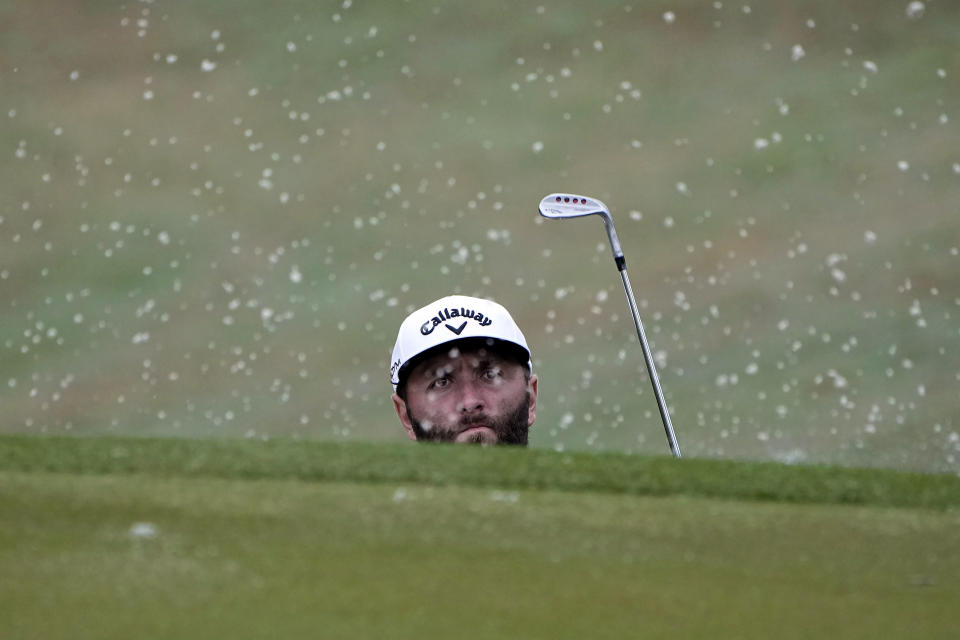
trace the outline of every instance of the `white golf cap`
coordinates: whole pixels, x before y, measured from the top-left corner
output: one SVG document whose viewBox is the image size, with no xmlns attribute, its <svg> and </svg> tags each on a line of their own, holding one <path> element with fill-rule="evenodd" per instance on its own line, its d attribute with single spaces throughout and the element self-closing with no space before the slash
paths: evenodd
<svg viewBox="0 0 960 640">
<path fill-rule="evenodd" d="M 411 313 L 401 324 L 393 351 L 389 371 L 391 382 L 395 391 L 400 381 L 401 370 L 416 357 L 437 346 L 471 338 L 486 338 L 513 344 L 522 349 L 530 367 L 530 352 L 523 334 L 509 313 L 502 305 L 489 300 L 465 296 L 455 295 L 442 298 Z"/>
</svg>

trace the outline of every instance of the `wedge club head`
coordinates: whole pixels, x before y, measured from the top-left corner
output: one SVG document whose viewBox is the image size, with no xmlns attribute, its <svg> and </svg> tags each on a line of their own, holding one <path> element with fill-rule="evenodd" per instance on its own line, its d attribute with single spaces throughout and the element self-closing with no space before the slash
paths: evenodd
<svg viewBox="0 0 960 640">
<path fill-rule="evenodd" d="M 614 259 L 617 264 L 618 269 L 622 271 L 625 267 L 625 260 L 623 254 L 610 212 L 606 205 L 599 199 L 567 193 L 554 193 L 542 198 L 539 207 L 539 211 L 542 216 L 549 219 L 568 219 L 596 215 L 601 217 L 607 233 Z"/>
<path fill-rule="evenodd" d="M 555 193 L 544 197 L 539 206 L 539 211 L 542 216 L 553 219 L 560 219 L 580 217 L 591 215 L 600 215 L 606 217 L 610 216 L 609 211 L 605 204 L 599 200 L 578 195 Z"/>
</svg>

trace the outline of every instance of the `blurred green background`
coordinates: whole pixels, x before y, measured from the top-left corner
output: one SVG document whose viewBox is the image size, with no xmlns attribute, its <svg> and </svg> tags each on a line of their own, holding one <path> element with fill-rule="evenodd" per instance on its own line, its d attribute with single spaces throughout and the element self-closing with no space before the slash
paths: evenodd
<svg viewBox="0 0 960 640">
<path fill-rule="evenodd" d="M 607 2 L 228 2 L 3 0 L 0 14 L 0 431 L 15 432 L 401 441 L 404 435 L 390 405 L 387 366 L 397 327 L 407 312 L 451 292 L 492 297 L 512 310 L 532 347 L 542 395 L 532 447 L 667 453 L 666 444 L 623 292 L 599 221 L 543 223 L 535 206 L 550 191 L 567 190 L 601 198 L 611 207 L 685 455 L 959 471 L 960 155 L 957 144 L 960 5 L 948 2 Z"/>
</svg>

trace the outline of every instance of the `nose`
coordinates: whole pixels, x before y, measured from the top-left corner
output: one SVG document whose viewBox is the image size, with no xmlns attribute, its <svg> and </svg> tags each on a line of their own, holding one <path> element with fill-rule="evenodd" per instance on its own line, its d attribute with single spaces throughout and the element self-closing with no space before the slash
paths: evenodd
<svg viewBox="0 0 960 640">
<path fill-rule="evenodd" d="M 461 392 L 457 408 L 460 413 L 466 413 L 479 412 L 485 410 L 485 401 L 483 395 L 476 385 L 471 380 L 461 386 Z"/>
</svg>

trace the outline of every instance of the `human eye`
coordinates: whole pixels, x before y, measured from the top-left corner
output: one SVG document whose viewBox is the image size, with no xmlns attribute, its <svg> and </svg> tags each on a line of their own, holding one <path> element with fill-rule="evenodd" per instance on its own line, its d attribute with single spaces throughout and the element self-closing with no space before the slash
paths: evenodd
<svg viewBox="0 0 960 640">
<path fill-rule="evenodd" d="M 496 366 L 490 366 L 485 369 L 482 373 L 483 378 L 491 381 L 496 380 L 502 377 L 503 373 L 501 368 Z"/>
<path fill-rule="evenodd" d="M 451 382 L 449 376 L 443 375 L 445 376 L 440 376 L 434 379 L 429 383 L 428 388 L 432 390 L 437 388 L 437 390 L 446 388 Z"/>
</svg>

